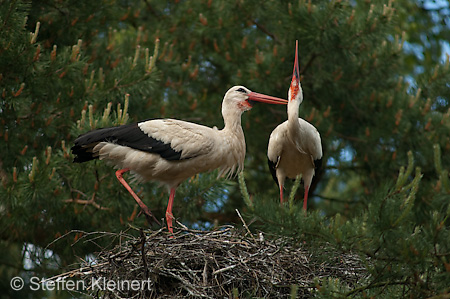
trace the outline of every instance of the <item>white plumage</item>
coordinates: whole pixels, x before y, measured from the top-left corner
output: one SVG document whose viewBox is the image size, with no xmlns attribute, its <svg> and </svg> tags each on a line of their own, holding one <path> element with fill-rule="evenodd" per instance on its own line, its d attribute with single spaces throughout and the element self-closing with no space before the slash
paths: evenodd
<svg viewBox="0 0 450 299">
<path fill-rule="evenodd" d="M 156 119 L 137 123 L 138 128 L 144 133 L 150 137 L 160 141 L 165 144 L 170 144 L 171 150 L 180 153 L 180 157 L 175 159 L 162 158 L 158 153 L 151 153 L 110 142 L 100 142 L 93 148 L 93 152 L 98 152 L 100 160 L 107 160 L 111 161 L 120 168 L 128 168 L 142 181 L 156 180 L 167 185 L 170 189 L 177 186 L 186 179 L 198 173 L 218 168 L 221 170 L 220 174 L 232 172 L 237 168 L 242 169 L 245 156 L 245 140 L 242 130 L 230 135 L 228 130 L 215 130 L 211 128 L 175 119 Z"/>
<path fill-rule="evenodd" d="M 303 95 L 299 75 L 297 42 L 296 49 L 293 75 L 288 94 L 288 105 L 287 109 L 288 115 L 288 120 L 276 127 L 270 135 L 267 154 L 270 169 L 274 179 L 277 183 L 280 189 L 280 202 L 283 203 L 283 188 L 286 177 L 294 179 L 301 174 L 304 182 L 305 190 L 303 209 L 306 210 L 309 189 L 314 175 L 316 166 L 321 163 L 322 153 L 322 148 L 320 135 L 316 128 L 308 122 L 298 117 L 299 106 L 303 99 Z"/>
<path fill-rule="evenodd" d="M 170 191 L 169 202 L 166 213 L 168 228 L 172 233 L 172 207 L 176 189 L 181 182 L 198 173 L 213 170 L 218 168 L 220 175 L 230 175 L 235 172 L 243 169 L 246 148 L 244 135 L 241 125 L 241 117 L 242 113 L 252 108 L 252 100 L 272 104 L 287 104 L 285 100 L 253 92 L 242 86 L 235 86 L 228 90 L 222 102 L 222 113 L 225 125 L 222 130 L 175 119 L 156 119 L 144 121 L 134 124 L 95 130 L 82 135 L 77 138 L 71 152 L 76 156 L 74 162 L 83 162 L 98 158 L 109 162 L 120 168 L 116 173 L 117 178 L 131 194 L 148 217 L 154 217 L 148 208 L 131 189 L 121 175 L 128 170 L 135 174 L 137 178 L 143 181 L 158 181 L 167 185 Z"/>
</svg>

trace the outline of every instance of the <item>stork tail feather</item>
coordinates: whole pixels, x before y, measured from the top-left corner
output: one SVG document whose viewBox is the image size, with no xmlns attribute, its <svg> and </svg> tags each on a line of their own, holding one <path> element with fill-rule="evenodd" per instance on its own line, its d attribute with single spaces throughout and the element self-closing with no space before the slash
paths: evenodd
<svg viewBox="0 0 450 299">
<path fill-rule="evenodd" d="M 91 131 L 79 136 L 74 142 L 75 144 L 71 149 L 73 154 L 75 155 L 74 162 L 80 163 L 99 158 L 97 153 L 93 152 L 93 148 L 100 142 L 107 142 L 129 147 L 138 150 L 158 154 L 163 158 L 170 161 L 176 160 L 180 160 L 182 153 L 173 149 L 170 144 L 161 141 L 151 137 L 141 130 L 137 123 L 115 127 L 98 129 Z"/>
</svg>

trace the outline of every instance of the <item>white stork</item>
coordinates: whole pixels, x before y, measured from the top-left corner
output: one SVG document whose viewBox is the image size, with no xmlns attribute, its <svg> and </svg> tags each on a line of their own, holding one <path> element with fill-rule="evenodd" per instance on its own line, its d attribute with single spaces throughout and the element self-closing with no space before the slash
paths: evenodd
<svg viewBox="0 0 450 299">
<path fill-rule="evenodd" d="M 287 104 L 286 100 L 273 97 L 253 92 L 242 86 L 234 86 L 227 91 L 222 102 L 222 113 L 224 121 L 224 128 L 220 130 L 176 119 L 153 119 L 132 124 L 94 130 L 79 136 L 74 142 L 71 152 L 75 155 L 74 162 L 80 163 L 96 159 L 105 160 L 120 168 L 116 172 L 116 176 L 134 198 L 146 216 L 148 221 L 152 218 L 156 220 L 149 209 L 135 193 L 123 178 L 122 174 L 130 170 L 140 181 L 158 181 L 166 185 L 170 191 L 169 201 L 166 212 L 166 218 L 168 229 L 172 234 L 172 209 L 176 188 L 184 181 L 195 174 L 212 170 L 219 168 L 219 176 L 230 175 L 243 169 L 246 150 L 245 139 L 241 123 L 241 116 L 243 112 L 251 109 L 254 101 L 272 104 Z"/>
<path fill-rule="evenodd" d="M 283 188 L 286 177 L 295 179 L 300 173 L 303 179 L 305 190 L 303 208 L 306 212 L 309 188 L 315 173 L 315 168 L 321 165 L 322 152 L 322 148 L 320 135 L 316 128 L 308 122 L 298 117 L 299 107 L 303 99 L 303 95 L 299 76 L 298 55 L 298 42 L 296 42 L 296 49 L 293 75 L 288 93 L 288 103 L 287 108 L 288 120 L 277 126 L 270 135 L 267 154 L 269 167 L 276 183 L 278 184 L 280 192 L 280 203 L 283 204 Z"/>
</svg>

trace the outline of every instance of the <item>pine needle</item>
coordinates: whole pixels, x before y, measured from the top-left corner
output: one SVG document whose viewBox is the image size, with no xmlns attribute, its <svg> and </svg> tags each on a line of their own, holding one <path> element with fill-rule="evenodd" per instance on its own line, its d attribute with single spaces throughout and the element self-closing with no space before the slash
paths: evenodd
<svg viewBox="0 0 450 299">
<path fill-rule="evenodd" d="M 254 209 L 253 203 L 251 200 L 247 189 L 244 177 L 244 175 L 243 171 L 241 171 L 238 176 L 239 184 L 241 192 L 242 195 L 245 203 L 253 212 Z"/>
<path fill-rule="evenodd" d="M 297 176 L 295 181 L 292 187 L 289 197 L 289 206 L 290 212 L 293 212 L 294 205 L 294 201 L 295 195 L 300 185 L 302 176 L 301 174 Z"/>
</svg>

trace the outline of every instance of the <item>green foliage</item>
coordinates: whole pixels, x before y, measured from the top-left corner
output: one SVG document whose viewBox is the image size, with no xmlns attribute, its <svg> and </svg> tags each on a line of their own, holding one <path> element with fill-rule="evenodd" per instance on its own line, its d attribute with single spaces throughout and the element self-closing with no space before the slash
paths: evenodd
<svg viewBox="0 0 450 299">
<path fill-rule="evenodd" d="M 300 185 L 301 181 L 301 175 L 299 175 L 295 180 L 288 198 L 289 198 L 288 203 L 289 201 L 289 207 L 292 213 L 293 211 L 293 209 L 295 196 Z"/>
<path fill-rule="evenodd" d="M 147 226 L 130 195 L 116 180 L 113 168 L 100 161 L 73 165 L 70 148 L 78 135 L 95 128 L 111 126 L 155 117 L 172 117 L 221 128 L 220 103 L 226 90 L 233 85 L 242 84 L 256 91 L 285 98 L 291 74 L 295 40 L 299 40 L 300 67 L 304 97 L 299 114 L 319 129 L 324 147 L 324 168 L 316 174 L 317 183 L 313 183 L 306 216 L 301 207 L 302 187 L 291 193 L 289 207 L 279 207 L 278 190 L 266 167 L 267 141 L 271 131 L 286 118 L 285 107 L 259 105 L 242 117 L 247 147 L 245 173 L 233 180 L 217 179 L 217 172 L 195 176 L 178 187 L 174 210 L 175 217 L 186 225 L 203 228 L 230 222 L 241 223 L 234 209 L 258 220 L 249 227 L 288 236 L 299 245 L 305 244 L 313 250 L 327 249 L 323 259 L 349 251 L 357 252 L 366 263 L 371 278 L 355 287 L 346 285 L 339 281 L 319 280 L 313 290 L 318 297 L 337 296 L 427 297 L 448 294 L 450 187 L 449 177 L 450 151 L 449 60 L 441 61 L 443 41 L 448 40 L 448 26 L 436 22 L 436 11 L 424 9 L 423 1 L 258 1 L 250 0 L 228 1 L 22 1 L 0 1 L 0 234 L 2 251 L 8 252 L 0 267 L 1 280 L 8 281 L 13 276 L 52 275 L 98 250 L 108 240 L 98 240 L 98 244 L 78 242 L 84 231 L 122 231 L 129 225 Z M 164 216 L 168 195 L 158 184 L 132 182 L 132 186 L 159 218 Z M 33 252 L 29 265 L 24 270 L 24 254 Z M 445 19 L 445 10 L 438 10 L 437 20 Z M 426 42 L 421 38 L 433 29 Z M 288 190 L 299 185 L 288 183 Z M 11 296 L 18 295 L 5 286 Z"/>
<path fill-rule="evenodd" d="M 450 39 L 450 32 L 448 29 L 449 7 L 447 1 L 415 1 L 401 0 L 397 2 L 396 8 L 399 12 L 397 20 L 396 31 L 400 33 L 404 31 L 407 35 L 408 45 L 406 52 L 405 61 L 410 72 L 420 73 L 424 71 L 429 73 L 436 65 L 440 63 L 445 55 L 443 44 L 447 44 Z"/>
<path fill-rule="evenodd" d="M 448 272 L 448 253 L 450 248 L 448 219 L 450 206 L 448 191 L 442 188 L 425 208 L 416 209 L 418 195 L 424 194 L 420 190 L 424 185 L 420 167 L 417 167 L 413 176 L 414 160 L 410 151 L 408 166 L 400 168 L 396 183 L 386 182 L 388 189 L 370 197 L 367 209 L 361 210 L 357 216 L 347 219 L 338 214 L 331 218 L 325 217 L 318 211 L 310 212 L 305 216 L 301 209 L 301 200 L 294 207 L 294 214 L 291 208 L 278 206 L 271 198 L 261 195 L 256 206 L 255 213 L 258 220 L 256 224 L 258 228 L 264 231 L 293 237 L 293 242 L 302 243 L 313 250 L 320 248 L 325 252 L 323 259 L 330 259 L 333 251 L 336 257 L 348 252 L 357 253 L 365 263 L 370 275 L 367 281 L 360 281 L 357 286 L 352 287 L 335 280 L 323 279 L 317 281 L 316 288 L 317 296 L 322 298 L 352 296 L 383 296 L 404 297 L 408 294 L 414 294 L 420 297 L 427 297 L 437 294 L 444 294 L 449 290 L 445 287 L 450 283 Z M 439 164 L 440 156 L 436 155 L 435 163 Z"/>
<path fill-rule="evenodd" d="M 245 183 L 244 174 L 245 173 L 241 172 L 239 174 L 239 185 L 241 193 L 245 203 L 249 209 L 254 210 L 254 206 L 249 194 Z"/>
</svg>

